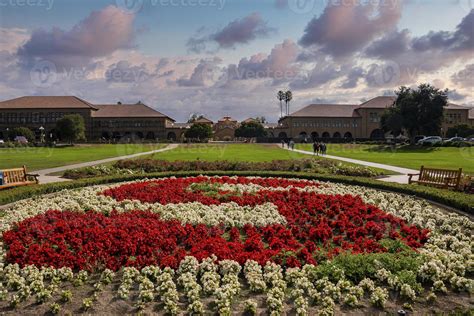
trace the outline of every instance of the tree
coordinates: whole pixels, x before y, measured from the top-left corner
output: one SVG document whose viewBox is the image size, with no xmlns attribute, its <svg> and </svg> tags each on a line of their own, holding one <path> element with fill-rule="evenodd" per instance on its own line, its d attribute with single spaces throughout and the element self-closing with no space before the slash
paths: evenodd
<svg viewBox="0 0 474 316">
<path fill-rule="evenodd" d="M 205 117 L 203 116 L 205 115 L 194 113 L 192 113 L 189 118 L 187 122 L 188 123 L 193 123 L 198 120 Z"/>
<path fill-rule="evenodd" d="M 386 110 L 382 117 L 381 123 L 383 129 L 395 132 L 402 130 L 406 130 L 413 143 L 414 137 L 421 134 L 428 135 L 438 135 L 440 134 L 444 108 L 447 104 L 447 96 L 448 90 L 441 90 L 434 87 L 429 84 L 420 84 L 417 89 L 408 88 L 403 86 L 396 92 L 397 98 L 392 106 Z"/>
<path fill-rule="evenodd" d="M 261 117 L 256 117 L 255 120 L 260 123 L 263 124 L 267 122 L 265 117 L 263 116 L 259 116 Z"/>
<path fill-rule="evenodd" d="M 285 94 L 284 92 L 280 90 L 277 94 L 277 98 L 280 102 L 280 106 L 281 116 L 279 117 L 283 117 L 283 108 L 282 101 L 285 100 Z"/>
<path fill-rule="evenodd" d="M 199 123 L 194 123 L 187 131 L 186 129 L 185 136 L 187 138 L 193 139 L 204 140 L 210 138 L 212 135 L 212 129 L 210 125 L 209 124 Z"/>
<path fill-rule="evenodd" d="M 266 132 L 263 125 L 259 122 L 255 121 L 256 122 L 250 122 L 242 123 L 235 131 L 235 136 L 238 137 L 250 138 L 257 137 L 264 137 L 266 136 Z"/>
<path fill-rule="evenodd" d="M 446 136 L 450 138 L 453 137 L 464 137 L 462 138 L 474 137 L 474 127 L 471 127 L 465 124 L 461 124 L 463 125 L 459 125 L 449 128 L 447 131 Z"/>
<path fill-rule="evenodd" d="M 35 140 L 35 136 L 33 132 L 28 128 L 24 127 L 17 127 L 10 130 L 9 130 L 8 134 L 8 138 L 9 140 L 13 140 L 18 136 L 22 136 L 26 138 L 29 142 L 33 142 Z"/>
<path fill-rule="evenodd" d="M 291 101 L 293 97 L 292 96 L 292 92 L 290 91 L 286 91 L 285 95 L 286 111 L 286 115 L 289 115 L 290 113 L 290 101 Z"/>
<path fill-rule="evenodd" d="M 78 114 L 69 114 L 71 115 L 66 115 L 56 122 L 56 130 L 59 134 L 62 140 L 67 141 L 71 143 L 81 140 L 85 140 L 85 127 L 84 120 L 82 116 Z"/>
</svg>

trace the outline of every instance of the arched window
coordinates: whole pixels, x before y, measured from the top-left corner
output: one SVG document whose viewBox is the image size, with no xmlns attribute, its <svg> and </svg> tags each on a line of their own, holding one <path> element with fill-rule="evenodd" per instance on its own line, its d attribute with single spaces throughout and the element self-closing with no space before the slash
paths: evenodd
<svg viewBox="0 0 474 316">
<path fill-rule="evenodd" d="M 169 132 L 167 135 L 167 139 L 170 140 L 174 141 L 175 139 L 176 141 L 176 134 L 173 132 Z"/>
<path fill-rule="evenodd" d="M 154 132 L 148 132 L 146 135 L 146 139 L 149 140 L 153 140 L 155 139 L 155 135 Z"/>
<path fill-rule="evenodd" d="M 306 132 L 302 132 L 299 134 L 299 138 L 302 139 L 308 138 L 307 137 L 307 133 Z"/>
<path fill-rule="evenodd" d="M 335 132 L 333 135 L 333 138 L 341 138 L 341 134 L 339 132 Z"/>
<path fill-rule="evenodd" d="M 316 132 L 312 132 L 311 134 L 311 138 L 314 140 L 318 138 L 319 138 L 319 134 Z"/>
<path fill-rule="evenodd" d="M 352 139 L 352 134 L 350 132 L 346 132 L 344 135 L 344 138 L 347 139 Z"/>
<path fill-rule="evenodd" d="M 379 129 L 376 129 L 371 132 L 370 137 L 372 139 L 384 139 L 385 137 L 383 130 Z"/>
<path fill-rule="evenodd" d="M 135 134 L 137 138 L 142 139 L 144 138 L 144 134 L 141 132 L 136 132 Z"/>
<path fill-rule="evenodd" d="M 330 138 L 330 136 L 329 132 L 325 132 L 322 134 L 322 138 Z"/>
</svg>

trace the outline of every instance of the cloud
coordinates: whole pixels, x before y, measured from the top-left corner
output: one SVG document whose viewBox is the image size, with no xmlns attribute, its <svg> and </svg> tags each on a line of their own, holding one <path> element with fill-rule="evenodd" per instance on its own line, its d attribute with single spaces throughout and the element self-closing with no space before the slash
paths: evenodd
<svg viewBox="0 0 474 316">
<path fill-rule="evenodd" d="M 329 84 L 333 81 L 341 78 L 347 75 L 352 71 L 354 66 L 352 62 L 342 63 L 333 60 L 329 57 L 325 56 L 319 56 L 313 69 L 310 71 L 306 77 L 302 77 L 292 81 L 289 86 L 293 89 L 306 89 L 317 88 Z M 347 85 L 352 85 L 347 82 L 346 81 Z"/>
<path fill-rule="evenodd" d="M 0 46 L 1 50 L 6 51 L 10 53 L 13 53 L 30 38 L 30 35 L 26 29 L 16 28 L 0 28 Z"/>
<path fill-rule="evenodd" d="M 203 59 L 195 68 L 193 72 L 189 78 L 182 78 L 176 81 L 178 85 L 184 87 L 202 87 L 214 84 L 216 80 L 218 80 L 221 75 L 222 71 L 218 66 L 221 61 L 218 57 L 208 60 Z"/>
<path fill-rule="evenodd" d="M 391 58 L 405 52 L 409 49 L 410 39 L 410 34 L 409 30 L 405 29 L 399 32 L 395 30 L 387 34 L 383 37 L 371 43 L 369 47 L 366 49 L 365 54 L 370 57 L 383 58 Z"/>
<path fill-rule="evenodd" d="M 474 9 L 472 9 L 469 14 L 465 16 L 454 32 L 445 31 L 433 32 L 433 31 L 424 36 L 417 38 L 413 40 L 412 46 L 416 51 L 425 52 L 425 51 L 441 49 L 453 51 L 472 51 L 474 48 Z"/>
<path fill-rule="evenodd" d="M 248 58 L 242 58 L 239 62 L 238 66 L 229 67 L 228 71 L 229 79 L 236 80 L 261 79 L 270 78 L 274 80 L 274 83 L 289 81 L 295 79 L 299 74 L 299 68 L 297 64 L 295 64 L 299 49 L 298 45 L 291 40 L 287 39 L 280 44 L 275 45 L 270 54 L 259 53 Z"/>
<path fill-rule="evenodd" d="M 462 100 L 466 98 L 466 96 L 460 93 L 456 90 L 452 90 L 448 91 L 448 96 L 449 100 L 456 101 Z"/>
<path fill-rule="evenodd" d="M 365 72 L 363 68 L 359 67 L 356 67 L 351 69 L 349 73 L 348 73 L 345 81 L 341 84 L 340 88 L 346 89 L 350 89 L 355 88 L 358 86 L 359 79 L 363 78 L 365 74 Z"/>
<path fill-rule="evenodd" d="M 432 73 L 445 67 L 449 67 L 457 61 L 463 61 L 472 59 L 474 51 L 474 10 L 472 10 L 463 19 L 459 24 L 454 31 L 444 31 L 434 32 L 432 31 L 425 35 L 417 37 L 412 37 L 408 30 L 399 31 L 395 30 L 387 34 L 381 38 L 371 43 L 365 50 L 364 55 L 369 58 L 378 59 L 382 63 L 388 63 L 396 66 L 398 73 L 398 81 L 390 83 L 397 85 L 414 83 L 421 76 Z"/>
<path fill-rule="evenodd" d="M 119 49 L 127 49 L 133 47 L 134 32 L 133 25 L 134 15 L 126 13 L 114 6 L 109 6 L 99 11 L 94 11 L 87 17 L 74 26 L 71 30 L 65 31 L 56 27 L 48 31 L 43 29 L 38 29 L 34 31 L 31 37 L 23 46 L 19 48 L 18 53 L 24 63 L 31 64 L 32 61 L 39 59 L 48 60 L 56 64 L 57 67 L 64 67 L 83 66 L 90 62 L 93 58 L 105 56 Z"/>
<path fill-rule="evenodd" d="M 115 63 L 109 66 L 105 73 L 105 78 L 107 82 L 133 83 L 137 84 L 144 81 L 149 79 L 153 75 L 148 72 L 144 63 L 138 66 L 132 66 L 128 61 L 122 60 L 117 63 Z"/>
<path fill-rule="evenodd" d="M 358 51 L 378 36 L 395 28 L 401 16 L 401 3 L 389 1 L 371 2 L 363 3 L 359 1 L 352 1 L 341 3 L 330 1 L 322 14 L 318 17 L 314 17 L 307 25 L 304 33 L 299 42 L 303 47 L 315 46 L 325 53 L 335 57 L 346 56 Z"/>
<path fill-rule="evenodd" d="M 474 86 L 474 64 L 468 64 L 470 65 L 466 65 L 463 69 L 456 73 L 451 76 L 451 80 L 455 83 L 465 88 L 468 88 L 472 90 Z"/>
<path fill-rule="evenodd" d="M 267 22 L 263 20 L 259 13 L 253 13 L 243 18 L 234 20 L 222 29 L 210 35 L 204 36 L 198 36 L 190 38 L 187 43 L 188 50 L 197 53 L 205 51 L 209 42 L 217 45 L 218 49 L 226 49 L 235 48 L 236 45 L 241 44 L 246 44 L 258 38 L 267 36 L 276 30 L 268 26 Z M 203 29 L 201 28 L 197 33 L 202 33 Z"/>
</svg>

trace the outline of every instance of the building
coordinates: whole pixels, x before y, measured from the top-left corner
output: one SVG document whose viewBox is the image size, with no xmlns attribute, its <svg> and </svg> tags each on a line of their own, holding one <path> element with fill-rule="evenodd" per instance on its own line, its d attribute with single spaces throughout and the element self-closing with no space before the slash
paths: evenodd
<svg viewBox="0 0 474 316">
<path fill-rule="evenodd" d="M 235 141 L 235 130 L 242 124 L 227 115 L 215 123 L 212 120 L 202 117 L 192 123 L 178 123 L 173 119 L 140 102 L 133 104 L 93 104 L 75 96 L 26 96 L 0 102 L 0 139 L 5 138 L 9 129 L 17 127 L 27 127 L 35 133 L 38 141 L 43 130 L 46 140 L 53 140 L 61 137 L 55 129 L 56 122 L 66 114 L 79 114 L 84 118 L 87 140 L 162 140 L 185 141 L 185 132 L 195 123 L 209 124 L 213 130 L 213 139 L 217 141 Z M 277 141 L 277 139 L 290 138 L 301 141 L 315 139 L 382 139 L 386 136 L 380 128 L 380 122 L 383 112 L 394 103 L 396 97 L 386 96 L 379 96 L 360 104 L 311 104 L 280 119 L 278 123 L 263 123 L 264 127 L 267 132 L 267 141 Z M 464 107 L 450 103 L 445 109 L 442 131 L 443 137 L 450 127 L 463 124 L 474 126 L 474 108 Z M 256 121 L 252 117 L 242 122 Z"/>
<path fill-rule="evenodd" d="M 364 139 L 382 139 L 386 137 L 380 126 L 381 118 L 385 110 L 393 104 L 396 98 L 393 96 L 380 96 L 360 104 L 311 104 L 279 120 L 279 126 L 274 128 L 277 137 L 282 138 L 293 138 L 301 140 L 308 140 L 317 138 L 330 139 L 351 139 L 355 138 Z M 474 120 L 474 114 L 473 109 L 449 103 L 445 110 L 444 119 L 442 125 L 442 132 L 443 136 L 449 128 L 457 125 L 464 124 L 472 125 Z"/>
<path fill-rule="evenodd" d="M 230 117 L 227 116 L 222 118 L 213 126 L 213 139 L 217 141 L 231 141 L 235 140 L 235 131 L 239 126 L 240 125 L 237 120 L 234 119 Z"/>
<path fill-rule="evenodd" d="M 46 139 L 53 140 L 60 137 L 55 129 L 56 122 L 64 116 L 70 114 L 79 114 L 84 118 L 86 134 L 86 138 L 90 140 L 129 139 L 166 139 L 166 126 L 173 122 L 173 119 L 141 103 L 133 104 L 103 104 L 96 105 L 74 96 L 27 96 L 0 102 L 0 140 L 8 134 L 8 129 L 18 127 L 26 127 L 34 131 L 38 140 L 40 136 L 40 128 L 44 129 Z"/>
<path fill-rule="evenodd" d="M 173 119 L 155 110 L 140 102 L 133 104 L 106 104 L 94 105 L 98 110 L 92 113 L 92 135 L 91 139 L 102 139 L 106 140 L 115 139 L 141 139 L 150 140 L 163 139 L 167 138 L 167 133 L 166 126 L 175 122 Z"/>
<path fill-rule="evenodd" d="M 3 139 L 6 135 L 9 128 L 20 127 L 26 127 L 32 130 L 39 140 L 40 134 L 40 127 L 43 127 L 46 138 L 56 138 L 57 134 L 55 128 L 56 122 L 65 115 L 70 114 L 80 114 L 84 119 L 86 131 L 86 137 L 90 139 L 93 135 L 92 128 L 92 113 L 98 111 L 97 107 L 84 100 L 74 96 L 26 96 L 0 102 L 0 138 Z"/>
</svg>

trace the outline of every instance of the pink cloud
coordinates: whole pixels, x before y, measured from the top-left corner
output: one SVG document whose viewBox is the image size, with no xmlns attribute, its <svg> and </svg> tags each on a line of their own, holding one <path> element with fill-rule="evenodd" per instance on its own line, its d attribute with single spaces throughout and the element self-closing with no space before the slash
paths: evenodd
<svg viewBox="0 0 474 316">
<path fill-rule="evenodd" d="M 39 59 L 45 59 L 55 63 L 57 67 L 83 66 L 96 57 L 101 57 L 110 54 L 119 49 L 125 49 L 133 47 L 134 32 L 133 25 L 134 15 L 128 14 L 114 6 L 109 6 L 99 11 L 94 11 L 87 17 L 74 26 L 71 30 L 65 31 L 56 27 L 50 30 L 39 29 L 34 31 L 31 37 L 17 52 L 24 62 L 30 62 Z"/>
</svg>

